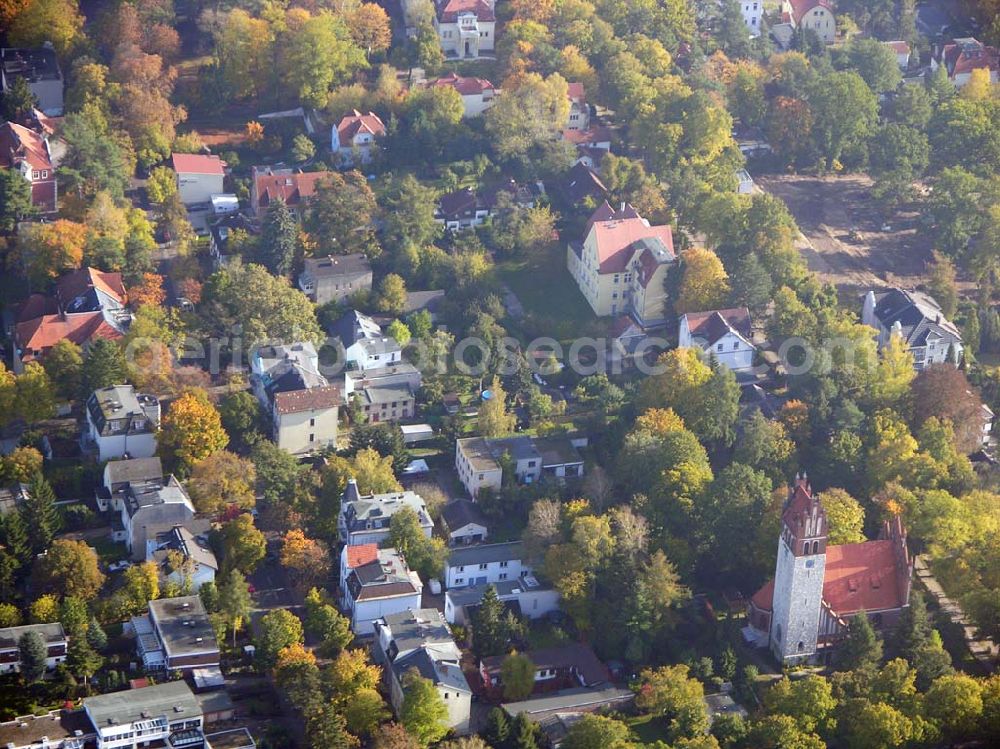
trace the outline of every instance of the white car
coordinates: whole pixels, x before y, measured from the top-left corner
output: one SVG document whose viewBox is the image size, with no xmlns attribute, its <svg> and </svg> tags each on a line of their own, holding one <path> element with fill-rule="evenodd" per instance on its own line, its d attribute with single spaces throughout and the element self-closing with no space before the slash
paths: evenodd
<svg viewBox="0 0 1000 749">
<path fill-rule="evenodd" d="M 108 567 L 109 572 L 117 572 L 122 571 L 134 565 L 132 562 L 127 560 L 122 560 L 117 562 L 111 563 Z"/>
</svg>

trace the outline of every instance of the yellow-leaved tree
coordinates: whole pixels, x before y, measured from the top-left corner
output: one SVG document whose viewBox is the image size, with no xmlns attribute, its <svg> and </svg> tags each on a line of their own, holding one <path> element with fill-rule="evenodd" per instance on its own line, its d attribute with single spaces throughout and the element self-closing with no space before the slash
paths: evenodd
<svg viewBox="0 0 1000 749">
<path fill-rule="evenodd" d="M 176 399 L 162 419 L 162 429 L 159 441 L 161 455 L 173 464 L 176 472 L 187 476 L 195 464 L 227 446 L 229 438 L 222 426 L 219 413 L 203 389 L 193 388 Z"/>
<path fill-rule="evenodd" d="M 674 304 L 675 310 L 678 314 L 716 309 L 723 306 L 730 292 L 728 276 L 721 261 L 715 253 L 706 248 L 694 247 L 683 253 L 681 257 L 682 276 L 678 296 Z"/>
</svg>

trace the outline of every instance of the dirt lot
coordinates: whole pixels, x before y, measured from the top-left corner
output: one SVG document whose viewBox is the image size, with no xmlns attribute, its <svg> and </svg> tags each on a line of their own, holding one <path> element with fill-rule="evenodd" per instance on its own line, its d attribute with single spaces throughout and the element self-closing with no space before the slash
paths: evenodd
<svg viewBox="0 0 1000 749">
<path fill-rule="evenodd" d="M 804 235 L 798 244 L 811 269 L 825 281 L 835 284 L 842 296 L 874 286 L 898 285 L 912 287 L 921 283 L 932 249 L 929 237 L 918 228 L 916 211 L 902 211 L 885 223 L 867 193 L 872 182 L 869 178 L 857 175 L 821 177 L 786 175 L 768 175 L 755 178 L 759 188 L 784 199 Z"/>
</svg>

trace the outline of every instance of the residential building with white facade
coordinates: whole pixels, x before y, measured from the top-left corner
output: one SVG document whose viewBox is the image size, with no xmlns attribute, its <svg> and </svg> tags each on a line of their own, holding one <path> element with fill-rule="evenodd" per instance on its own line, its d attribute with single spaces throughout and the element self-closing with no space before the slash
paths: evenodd
<svg viewBox="0 0 1000 749">
<path fill-rule="evenodd" d="M 8 91 L 20 77 L 26 81 L 32 94 L 36 97 L 38 108 L 48 117 L 61 117 L 64 112 L 64 80 L 55 50 L 51 43 L 46 43 L 39 47 L 27 48 L 0 48 L 0 91 Z"/>
<path fill-rule="evenodd" d="M 384 542 L 389 538 L 391 518 L 405 507 L 415 512 L 426 536 L 430 538 L 433 532 L 433 525 L 423 498 L 411 491 L 366 495 L 360 495 L 356 481 L 352 478 L 345 489 L 338 518 L 338 530 L 341 542 L 351 546 Z"/>
<path fill-rule="evenodd" d="M 47 649 L 46 665 L 47 669 L 52 670 L 65 661 L 68 647 L 68 638 L 60 622 L 53 623 L 33 624 L 4 628 L 0 629 L 0 674 L 19 673 L 21 664 L 19 644 L 21 637 L 30 632 L 36 632 L 42 637 Z"/>
<path fill-rule="evenodd" d="M 517 436 L 508 438 L 495 439 L 479 437 L 460 439 L 456 441 L 456 469 L 459 479 L 473 499 L 483 489 L 497 490 L 501 487 L 503 470 L 501 462 L 504 455 L 509 455 L 514 465 L 516 480 L 525 484 L 534 483 L 545 477 L 557 480 L 578 478 L 584 475 L 584 459 L 577 449 L 588 445 L 587 437 L 539 437 Z"/>
<path fill-rule="evenodd" d="M 88 400 L 86 409 L 87 427 L 84 437 L 86 442 L 97 447 L 99 461 L 104 461 L 126 457 L 139 458 L 153 457 L 157 449 L 156 434 L 160 420 L 160 402 L 154 395 L 137 393 L 132 385 L 117 385 L 95 391 Z"/>
<path fill-rule="evenodd" d="M 490 584 L 451 588 L 445 591 L 444 614 L 447 621 L 451 624 L 464 625 L 471 620 L 489 586 L 493 587 L 499 600 L 517 616 L 538 619 L 559 610 L 561 597 L 557 589 L 533 574 L 525 574 L 514 580 L 505 580 Z"/>
<path fill-rule="evenodd" d="M 446 588 L 456 588 L 494 584 L 506 581 L 515 581 L 532 572 L 531 567 L 524 558 L 523 547 L 520 541 L 466 546 L 452 549 L 444 567 L 444 582 Z"/>
<path fill-rule="evenodd" d="M 631 206 L 626 204 L 614 209 L 606 202 L 590 216 L 582 242 L 571 242 L 567 249 L 567 267 L 583 295 L 597 316 L 614 316 L 630 313 L 643 328 L 666 323 L 666 299 L 665 282 L 668 269 L 676 263 L 671 227 L 667 225 L 653 226 Z"/>
<path fill-rule="evenodd" d="M 751 38 L 757 38 L 760 34 L 761 19 L 764 13 L 763 0 L 740 0 L 740 9 L 749 34 Z"/>
<path fill-rule="evenodd" d="M 793 29 L 812 30 L 823 43 L 830 44 L 834 42 L 837 29 L 833 5 L 827 0 L 782 0 L 781 8 L 782 22 L 791 25 Z"/>
<path fill-rule="evenodd" d="M 459 498 L 447 503 L 441 510 L 440 518 L 450 546 L 459 546 L 480 543 L 486 540 L 488 536 L 488 525 L 485 517 L 477 504 L 467 499 Z"/>
<path fill-rule="evenodd" d="M 420 608 L 423 585 L 417 573 L 408 567 L 402 554 L 393 548 L 377 549 L 377 557 L 356 567 L 347 575 L 342 601 L 345 614 L 350 618 L 352 632 L 363 637 L 374 635 L 374 621 L 402 611 Z"/>
<path fill-rule="evenodd" d="M 893 334 L 900 335 L 914 357 L 914 365 L 917 370 L 921 370 L 932 364 L 948 363 L 957 364 L 961 361 L 963 349 L 961 334 L 956 325 L 945 317 L 938 303 L 929 295 L 924 292 L 896 288 L 886 291 L 869 291 L 864 297 L 862 312 L 862 322 L 878 331 L 877 342 L 880 349 L 887 344 Z"/>
<path fill-rule="evenodd" d="M 162 480 L 129 483 L 121 497 L 121 506 L 118 523 L 113 525 L 113 539 L 124 542 L 134 561 L 146 560 L 148 542 L 156 539 L 157 535 L 170 530 L 176 526 L 188 526 L 193 522 L 195 513 L 193 504 L 186 490 L 175 477 L 171 475 Z"/>
<path fill-rule="evenodd" d="M 447 59 L 475 59 L 481 56 L 492 57 L 495 49 L 495 30 L 496 22 L 493 0 L 437 0 L 434 26 L 438 33 L 441 49 Z"/>
<path fill-rule="evenodd" d="M 148 615 L 133 618 L 129 624 L 136 637 L 137 650 L 147 670 L 188 671 L 195 669 L 218 668 L 221 661 L 220 651 L 215 632 L 203 603 L 198 595 L 150 600 Z"/>
<path fill-rule="evenodd" d="M 378 369 L 402 362 L 402 348 L 394 338 L 383 333 L 382 329 L 372 317 L 352 309 L 338 320 L 333 326 L 331 333 L 339 338 L 344 349 L 344 362 L 349 368 L 361 370 Z"/>
<path fill-rule="evenodd" d="M 986 45 L 971 36 L 952 40 L 938 48 L 931 57 L 931 69 L 936 70 L 940 65 L 945 67 L 949 78 L 956 88 L 961 88 L 969 81 L 974 70 L 983 69 L 988 71 L 990 80 L 994 84 L 1000 81 L 1000 48 Z"/>
<path fill-rule="evenodd" d="M 373 157 L 373 149 L 377 140 L 385 135 L 386 129 L 381 119 L 373 112 L 364 113 L 354 109 L 350 114 L 343 117 L 331 132 L 331 149 L 337 157 L 339 165 L 343 168 L 369 164 Z"/>
<path fill-rule="evenodd" d="M 490 81 L 482 78 L 460 76 L 454 72 L 428 83 L 432 87 L 446 87 L 454 89 L 462 98 L 464 112 L 463 116 L 467 118 L 473 118 L 481 116 L 485 111 L 491 107 L 496 98 L 498 92 Z"/>
<path fill-rule="evenodd" d="M 752 341 L 751 320 L 749 310 L 744 307 L 683 314 L 679 319 L 678 348 L 696 348 L 701 351 L 706 362 L 712 357 L 719 363 L 736 372 L 746 372 L 752 369 L 756 347 Z"/>
<path fill-rule="evenodd" d="M 96 749 L 139 749 L 143 747 L 163 746 L 169 749 L 200 749 L 205 746 L 203 707 L 186 682 L 179 680 L 144 687 L 89 697 L 82 699 L 83 708 L 96 732 Z"/>
<path fill-rule="evenodd" d="M 472 692 L 461 666 L 462 654 L 441 614 L 436 608 L 409 609 L 384 617 L 374 623 L 376 660 L 386 666 L 386 677 L 389 685 L 390 701 L 397 716 L 401 714 L 405 700 L 405 680 L 407 673 L 413 670 L 433 683 L 448 711 L 447 725 L 458 735 L 468 734 L 470 730 Z"/>
<path fill-rule="evenodd" d="M 210 204 L 214 195 L 224 194 L 225 163 L 218 156 L 199 154 L 187 154 L 173 153 L 172 162 L 176 175 L 178 194 L 185 206 L 204 204 Z"/>
<path fill-rule="evenodd" d="M 198 592 L 204 583 L 213 582 L 219 569 L 218 560 L 209 545 L 207 534 L 196 534 L 185 526 L 177 525 L 169 530 L 157 534 L 155 538 L 147 540 L 147 548 L 146 561 L 153 562 L 156 566 L 162 583 L 170 583 L 181 589 L 188 584 L 192 592 Z M 179 559 L 190 569 L 175 568 L 171 560 L 179 554 Z"/>
<path fill-rule="evenodd" d="M 586 91 L 583 84 L 579 82 L 570 82 L 568 85 L 568 96 L 570 103 L 570 109 L 567 121 L 566 129 L 571 130 L 587 130 L 590 126 L 590 108 L 587 99 Z"/>
<path fill-rule="evenodd" d="M 96 499 L 99 510 L 103 512 L 110 511 L 117 515 L 121 512 L 129 486 L 133 484 L 143 484 L 149 482 L 162 482 L 164 478 L 162 463 L 158 456 L 147 458 L 137 458 L 109 461 L 104 467 L 102 487 L 97 492 Z"/>
</svg>

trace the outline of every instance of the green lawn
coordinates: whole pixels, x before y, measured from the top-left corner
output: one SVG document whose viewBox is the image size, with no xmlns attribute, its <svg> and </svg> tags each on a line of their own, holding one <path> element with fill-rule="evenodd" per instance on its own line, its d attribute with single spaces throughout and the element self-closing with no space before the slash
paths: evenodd
<svg viewBox="0 0 1000 749">
<path fill-rule="evenodd" d="M 657 716 L 649 715 L 642 715 L 628 718 L 624 721 L 629 726 L 636 741 L 644 745 L 650 745 L 660 741 L 667 743 L 671 738 L 668 733 L 666 722 Z"/>
<path fill-rule="evenodd" d="M 566 268 L 565 261 L 566 248 L 562 243 L 558 243 L 547 251 L 526 259 L 514 259 L 503 261 L 496 266 L 500 279 L 508 285 L 523 305 L 526 315 L 534 319 L 535 327 L 540 328 L 530 333 L 544 334 L 562 340 L 601 330 L 605 327 L 594 315 Z"/>
</svg>

